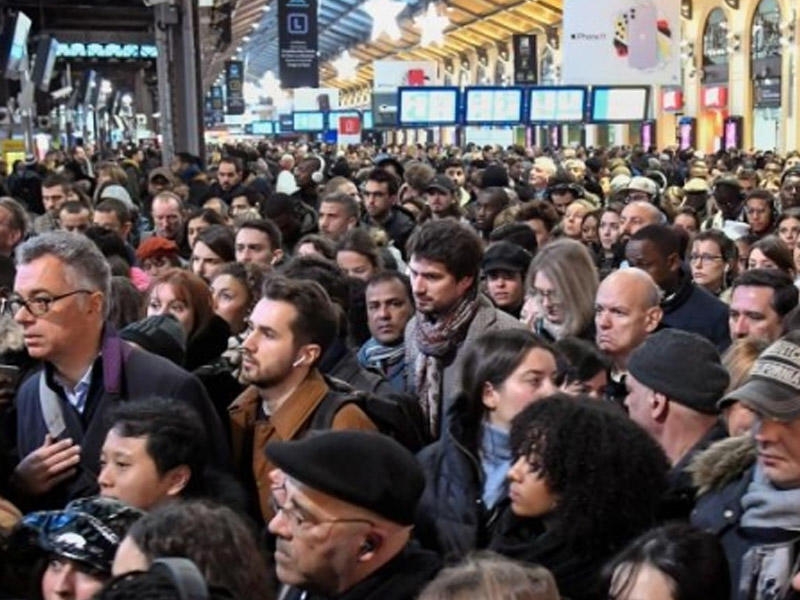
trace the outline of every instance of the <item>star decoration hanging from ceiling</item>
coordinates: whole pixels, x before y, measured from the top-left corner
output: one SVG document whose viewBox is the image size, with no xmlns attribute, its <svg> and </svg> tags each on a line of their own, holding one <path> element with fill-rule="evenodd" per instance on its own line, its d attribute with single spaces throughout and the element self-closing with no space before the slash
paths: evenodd
<svg viewBox="0 0 800 600">
<path fill-rule="evenodd" d="M 385 33 L 391 40 L 397 40 L 401 38 L 402 33 L 398 24 L 398 17 L 405 7 L 406 3 L 396 0 L 368 0 L 362 5 L 362 9 L 372 18 L 372 25 L 371 40 L 375 41 Z"/>
</svg>

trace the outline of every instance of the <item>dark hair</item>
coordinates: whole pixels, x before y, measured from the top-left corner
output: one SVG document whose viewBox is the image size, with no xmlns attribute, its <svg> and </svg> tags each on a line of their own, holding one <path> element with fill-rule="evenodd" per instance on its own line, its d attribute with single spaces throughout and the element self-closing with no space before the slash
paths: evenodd
<svg viewBox="0 0 800 600">
<path fill-rule="evenodd" d="M 395 270 L 383 270 L 374 274 L 367 280 L 366 285 L 367 289 L 371 286 L 389 282 L 399 282 L 405 290 L 409 302 L 413 305 L 413 291 L 408 276 L 405 275 Z"/>
<path fill-rule="evenodd" d="M 338 204 L 344 208 L 348 217 L 352 217 L 358 219 L 359 215 L 359 205 L 356 199 L 355 199 L 346 193 L 335 192 L 333 193 L 324 195 L 321 199 L 321 203 L 327 203 Z"/>
<path fill-rule="evenodd" d="M 143 295 L 133 284 L 129 278 L 124 276 L 112 276 L 111 281 L 111 294 L 109 300 L 109 314 L 107 318 L 114 326 L 119 331 L 127 325 L 142 318 L 142 305 Z"/>
<path fill-rule="evenodd" d="M 236 260 L 235 251 L 235 240 L 233 234 L 229 228 L 223 225 L 213 225 L 201 231 L 196 237 L 195 244 L 202 242 L 211 250 L 225 262 L 232 262 Z"/>
<path fill-rule="evenodd" d="M 131 212 L 125 203 L 115 198 L 107 198 L 100 201 L 95 208 L 95 212 L 111 213 L 112 211 L 116 216 L 120 224 L 121 225 L 131 222 Z"/>
<path fill-rule="evenodd" d="M 270 219 L 264 218 L 266 219 L 257 219 L 246 221 L 239 226 L 237 233 L 244 229 L 252 229 L 257 230 L 265 234 L 269 240 L 272 251 L 281 250 L 283 241 L 281 232 L 277 225 Z"/>
<path fill-rule="evenodd" d="M 489 236 L 489 242 L 507 241 L 515 244 L 527 250 L 531 255 L 535 255 L 538 249 L 538 245 L 535 233 L 528 225 L 520 222 L 514 222 L 501 225 L 492 230 Z M 592 215 L 597 213 L 588 213 Z"/>
<path fill-rule="evenodd" d="M 211 209 L 199 207 L 193 207 L 185 220 L 187 230 L 188 228 L 189 221 L 200 218 L 204 222 L 210 225 L 225 225 L 225 218 L 217 212 Z"/>
<path fill-rule="evenodd" d="M 407 254 L 410 258 L 414 256 L 427 260 L 441 262 L 458 281 L 468 276 L 477 279 L 483 252 L 481 240 L 473 230 L 453 219 L 447 218 L 425 222 L 416 229 L 407 243 Z"/>
<path fill-rule="evenodd" d="M 488 201 L 502 209 L 506 208 L 509 205 L 510 201 L 509 195 L 503 187 L 493 186 L 484 188 L 479 191 L 479 194 L 488 197 Z"/>
<path fill-rule="evenodd" d="M 374 181 L 381 184 L 386 183 L 389 196 L 393 196 L 398 193 L 400 186 L 400 181 L 394 174 L 380 167 L 371 170 L 367 176 L 366 181 Z"/>
<path fill-rule="evenodd" d="M 343 251 L 351 251 L 366 257 L 375 269 L 382 269 L 383 263 L 378 247 L 370 235 L 368 231 L 360 228 L 354 228 L 346 232 L 338 244 L 336 249 L 337 253 Z"/>
<path fill-rule="evenodd" d="M 602 371 L 608 371 L 612 365 L 610 360 L 591 342 L 572 336 L 567 336 L 558 340 L 555 344 L 556 348 L 564 358 L 567 364 L 563 367 L 566 382 L 583 382 L 587 381 Z"/>
<path fill-rule="evenodd" d="M 295 254 L 300 246 L 307 243 L 312 245 L 316 251 L 326 259 L 333 261 L 335 259 L 336 251 L 336 247 L 333 241 L 327 238 L 317 234 L 306 234 L 298 240 L 294 247 Z"/>
<path fill-rule="evenodd" d="M 515 458 L 523 457 L 538 470 L 558 499 L 552 518 L 553 527 L 563 538 L 570 553 L 606 554 L 620 548 L 631 539 L 655 523 L 661 498 L 666 488 L 666 474 L 670 466 L 661 448 L 647 433 L 616 408 L 596 402 L 585 396 L 572 397 L 559 393 L 531 404 L 513 419 L 511 429 L 511 447 Z"/>
<path fill-rule="evenodd" d="M 792 279 L 786 272 L 775 269 L 750 269 L 739 275 L 734 281 L 732 285 L 733 290 L 740 286 L 767 287 L 772 288 L 774 293 L 771 302 L 771 306 L 782 318 L 798 305 L 798 290 Z"/>
<path fill-rule="evenodd" d="M 209 458 L 207 454 L 208 442 L 204 425 L 198 413 L 186 403 L 159 398 L 120 402 L 109 415 L 110 429 L 115 430 L 121 437 L 146 438 L 146 451 L 155 464 L 157 472 L 162 475 L 179 466 L 185 465 L 191 470 L 191 476 L 182 493 L 187 497 L 198 495 L 202 489 L 203 474 Z"/>
<path fill-rule="evenodd" d="M 560 220 L 557 212 L 552 204 L 539 200 L 532 200 L 521 205 L 516 215 L 516 220 L 521 222 L 533 220 L 541 220 L 547 231 L 551 231 Z"/>
<path fill-rule="evenodd" d="M 20 232 L 20 241 L 24 240 L 28 230 L 29 224 L 27 214 L 24 207 L 18 201 L 8 196 L 0 197 L 0 207 L 5 209 L 11 214 L 9 227 Z"/>
<path fill-rule="evenodd" d="M 699 231 L 693 238 L 693 242 L 711 241 L 717 244 L 720 250 L 724 262 L 728 263 L 738 258 L 738 251 L 735 244 L 723 231 L 716 229 L 708 229 L 710 230 Z"/>
<path fill-rule="evenodd" d="M 143 598 L 150 600 L 184 600 L 185 594 L 177 586 L 175 581 L 163 571 L 151 569 L 147 571 L 132 571 L 110 579 L 99 592 L 93 596 L 93 600 L 139 600 Z M 208 586 L 208 600 L 237 600 L 228 591 Z"/>
<path fill-rule="evenodd" d="M 676 217 L 680 215 L 684 215 L 692 218 L 695 224 L 695 227 L 698 232 L 701 230 L 701 221 L 699 216 L 697 212 L 693 207 L 689 206 L 685 206 L 678 209 L 673 220 L 673 224 Z"/>
<path fill-rule="evenodd" d="M 247 304 L 249 313 L 260 298 L 264 280 L 269 275 L 269 269 L 262 265 L 255 263 L 245 263 L 231 262 L 222 265 L 212 278 L 212 281 L 217 278 L 223 275 L 227 275 L 235 279 L 244 287 L 247 292 L 248 296 Z"/>
<path fill-rule="evenodd" d="M 334 303 L 339 305 L 345 312 L 349 309 L 349 295 L 347 277 L 342 269 L 332 260 L 328 260 L 318 256 L 294 256 L 281 270 L 282 274 L 291 279 L 307 279 L 316 282 L 322 286 Z"/>
<path fill-rule="evenodd" d="M 792 253 L 786 246 L 780 238 L 775 235 L 767 235 L 754 243 L 750 248 L 748 255 L 748 260 L 753 251 L 757 249 L 762 252 L 764 256 L 776 264 L 777 268 L 785 272 L 790 275 L 794 273 L 794 263 Z"/>
<path fill-rule="evenodd" d="M 82 233 L 93 242 L 107 259 L 114 257 L 118 257 L 124 261 L 127 265 L 128 270 L 131 266 L 125 243 L 117 233 L 98 225 L 91 225 Z"/>
<path fill-rule="evenodd" d="M 483 403 L 483 392 L 485 384 L 489 383 L 496 388 L 500 387 L 520 364 L 531 350 L 539 348 L 550 353 L 556 358 L 556 352 L 551 345 L 527 329 L 507 329 L 487 332 L 479 337 L 469 346 L 464 360 L 461 381 L 465 404 L 460 412 L 464 429 L 464 438 L 472 451 L 477 455 L 481 425 L 487 409 Z"/>
<path fill-rule="evenodd" d="M 643 227 L 630 237 L 630 241 L 649 241 L 657 248 L 659 253 L 665 258 L 672 254 L 677 254 L 681 257 L 681 240 L 678 234 L 672 226 L 656 224 L 652 224 Z"/>
<path fill-rule="evenodd" d="M 625 598 L 625 594 L 634 583 L 638 573 L 643 566 L 655 568 L 667 578 L 672 598 L 676 600 L 726 600 L 730 595 L 729 567 L 722 547 L 716 536 L 687 524 L 673 523 L 646 532 L 629 544 L 604 570 L 610 599 Z M 623 579 L 618 573 L 624 570 Z"/>
<path fill-rule="evenodd" d="M 91 210 L 86 205 L 79 201 L 70 200 L 64 203 L 59 210 L 59 214 L 65 211 L 70 214 L 79 214 L 83 211 L 87 211 L 91 214 Z"/>
<path fill-rule="evenodd" d="M 271 596 L 268 585 L 266 563 L 251 529 L 232 509 L 205 502 L 195 500 L 165 504 L 149 513 L 135 523 L 127 535 L 150 561 L 163 557 L 185 557 L 194 562 L 210 586 L 217 586 L 229 590 L 236 600 L 262 600 Z"/>
<path fill-rule="evenodd" d="M 290 325 L 296 346 L 312 343 L 320 346 L 320 358 L 338 335 L 338 318 L 333 303 L 324 288 L 316 282 L 305 279 L 291 279 L 282 275 L 272 275 L 265 280 L 262 292 L 263 297 L 267 299 L 289 303 L 296 309 L 297 316 Z"/>
<path fill-rule="evenodd" d="M 236 173 L 242 174 L 243 170 L 243 165 L 241 159 L 237 157 L 233 156 L 224 156 L 219 160 L 219 164 L 224 163 L 232 164 L 234 166 Z"/>
<path fill-rule="evenodd" d="M 63 175 L 56 173 L 51 173 L 41 182 L 41 188 L 51 188 L 60 186 L 65 194 L 71 189 L 71 183 L 70 179 Z"/>
</svg>

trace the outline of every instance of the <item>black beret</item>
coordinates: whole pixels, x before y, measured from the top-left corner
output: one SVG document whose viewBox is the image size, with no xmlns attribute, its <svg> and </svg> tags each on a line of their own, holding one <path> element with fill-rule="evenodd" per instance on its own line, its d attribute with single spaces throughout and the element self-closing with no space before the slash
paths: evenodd
<svg viewBox="0 0 800 600">
<path fill-rule="evenodd" d="M 631 355 L 628 362 L 628 371 L 637 380 L 649 388 L 683 405 L 702 413 L 709 414 L 717 414 L 717 402 L 723 395 L 729 383 L 729 375 L 721 363 L 719 353 L 711 342 L 697 334 L 677 329 L 664 329 L 649 336 Z"/>
<path fill-rule="evenodd" d="M 311 488 L 373 512 L 393 522 L 405 525 L 413 525 L 417 505 L 425 485 L 424 475 L 413 454 L 391 438 L 380 433 L 359 431 L 325 431 L 312 434 L 302 440 L 274 442 L 267 445 L 265 452 L 270 461 L 292 478 Z"/>
</svg>

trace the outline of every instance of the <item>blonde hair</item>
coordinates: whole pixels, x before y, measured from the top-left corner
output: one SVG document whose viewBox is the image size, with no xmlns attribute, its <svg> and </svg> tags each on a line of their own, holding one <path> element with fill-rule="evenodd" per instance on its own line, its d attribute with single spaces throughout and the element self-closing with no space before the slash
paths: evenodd
<svg viewBox="0 0 800 600">
<path fill-rule="evenodd" d="M 729 372 L 730 380 L 726 394 L 742 386 L 749 375 L 755 361 L 758 357 L 769 345 L 766 341 L 758 338 L 750 337 L 736 339 L 722 356 L 722 365 Z"/>
<path fill-rule="evenodd" d="M 467 557 L 462 563 L 442 570 L 439 574 L 422 592 L 417 600 L 484 600 L 489 599 L 518 600 L 559 600 L 559 593 L 554 579 L 551 573 L 543 567 L 516 562 L 491 552 L 480 552 Z"/>
<path fill-rule="evenodd" d="M 594 309 L 595 297 L 599 283 L 596 266 L 588 250 L 582 243 L 566 238 L 562 238 L 551 242 L 539 249 L 529 268 L 527 276 L 527 288 L 531 291 L 537 273 L 542 272 L 552 283 L 564 309 L 564 335 L 578 335 L 594 320 Z"/>
</svg>

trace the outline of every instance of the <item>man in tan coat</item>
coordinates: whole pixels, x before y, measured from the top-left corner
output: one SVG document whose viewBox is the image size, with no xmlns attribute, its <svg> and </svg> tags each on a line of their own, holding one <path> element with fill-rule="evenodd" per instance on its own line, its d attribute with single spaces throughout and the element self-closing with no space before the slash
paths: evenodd
<svg viewBox="0 0 800 600">
<path fill-rule="evenodd" d="M 255 307 L 250 318 L 250 332 L 243 342 L 242 378 L 251 385 L 229 406 L 234 462 L 244 481 L 254 485 L 262 517 L 271 518 L 269 473 L 274 467 L 263 452 L 268 442 L 299 439 L 310 428 L 315 413 L 332 392 L 315 365 L 328 346 L 336 336 L 338 319 L 333 304 L 327 294 L 319 284 L 305 280 L 294 280 L 281 276 L 273 276 L 265 283 L 262 298 Z M 356 404 L 349 403 L 342 406 L 331 422 L 331 429 L 377 429 L 369 418 Z"/>
</svg>

